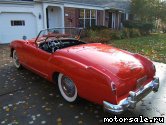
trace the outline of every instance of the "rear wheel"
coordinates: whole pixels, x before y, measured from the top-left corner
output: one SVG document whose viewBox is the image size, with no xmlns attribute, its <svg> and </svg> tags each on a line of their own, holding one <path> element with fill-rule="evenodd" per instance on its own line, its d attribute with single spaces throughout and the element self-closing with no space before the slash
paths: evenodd
<svg viewBox="0 0 166 125">
<path fill-rule="evenodd" d="M 60 73 L 58 77 L 58 86 L 61 94 L 66 101 L 71 102 L 75 102 L 77 100 L 78 96 L 77 89 L 74 83 L 69 77 L 64 75 L 65 74 Z"/>
<path fill-rule="evenodd" d="M 13 53 L 13 62 L 15 66 L 17 69 L 21 69 L 22 66 L 21 65 L 19 61 L 19 60 L 16 50 L 14 50 Z"/>
</svg>

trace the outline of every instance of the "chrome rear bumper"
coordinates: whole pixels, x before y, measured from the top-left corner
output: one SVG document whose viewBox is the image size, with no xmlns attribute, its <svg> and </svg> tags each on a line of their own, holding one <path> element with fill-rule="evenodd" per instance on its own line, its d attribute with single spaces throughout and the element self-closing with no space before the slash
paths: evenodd
<svg viewBox="0 0 166 125">
<path fill-rule="evenodd" d="M 157 92 L 159 87 L 159 78 L 155 77 L 154 80 L 149 83 L 143 87 L 143 88 L 136 92 L 131 91 L 129 92 L 129 96 L 126 98 L 120 101 L 121 102 L 117 105 L 115 105 L 105 101 L 103 101 L 104 109 L 104 110 L 113 114 L 120 114 L 124 112 L 125 110 L 129 109 L 133 109 L 135 108 L 137 103 L 141 100 L 152 91 L 155 92 Z"/>
</svg>

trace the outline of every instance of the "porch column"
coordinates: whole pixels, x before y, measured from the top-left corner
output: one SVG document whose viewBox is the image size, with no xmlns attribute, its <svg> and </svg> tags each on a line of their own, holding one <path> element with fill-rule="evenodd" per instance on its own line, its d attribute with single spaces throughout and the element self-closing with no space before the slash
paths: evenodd
<svg viewBox="0 0 166 125">
<path fill-rule="evenodd" d="M 43 23 L 44 21 L 43 25 L 43 29 L 46 29 L 47 27 L 47 21 L 46 12 L 46 8 L 49 6 L 44 4 L 43 5 Z"/>
<path fill-rule="evenodd" d="M 117 24 L 117 29 L 119 29 L 120 21 L 120 13 L 118 11 L 117 16 L 117 21 L 118 19 Z"/>
<path fill-rule="evenodd" d="M 64 24 L 65 20 L 64 14 L 65 16 L 64 11 L 64 6 L 59 7 L 61 8 L 62 16 L 62 26 L 64 29 L 65 26 L 65 22 Z"/>
<path fill-rule="evenodd" d="M 119 29 L 122 29 L 122 13 L 119 13 Z"/>
<path fill-rule="evenodd" d="M 129 18 L 129 14 L 127 12 L 126 14 L 126 20 L 130 19 Z"/>
<path fill-rule="evenodd" d="M 112 27 L 110 28 L 114 29 L 114 13 L 112 11 Z"/>
<path fill-rule="evenodd" d="M 96 9 L 96 25 L 98 25 L 98 11 Z M 91 17 L 91 10 L 90 12 L 90 19 Z M 90 25 L 91 25 L 91 18 L 90 20 Z M 90 27 L 91 27 L 91 26 L 90 26 Z"/>
<path fill-rule="evenodd" d="M 112 13 L 112 29 L 115 29 L 116 27 L 116 15 L 113 11 Z"/>
<path fill-rule="evenodd" d="M 105 10 L 103 10 L 103 26 L 105 26 Z"/>
</svg>

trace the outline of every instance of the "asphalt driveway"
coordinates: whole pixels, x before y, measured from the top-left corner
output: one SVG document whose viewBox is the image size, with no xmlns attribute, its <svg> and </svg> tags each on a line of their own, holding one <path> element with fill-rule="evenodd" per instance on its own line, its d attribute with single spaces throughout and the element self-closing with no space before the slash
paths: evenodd
<svg viewBox="0 0 166 125">
<path fill-rule="evenodd" d="M 21 70 L 18 70 L 13 66 L 11 58 L 9 56 L 9 49 L 7 45 L 0 45 L 0 124 L 3 125 L 31 125 L 29 124 L 36 125 L 99 125 L 103 124 L 103 117 L 111 117 L 111 115 L 103 112 L 102 106 L 97 105 L 82 99 L 78 104 L 71 104 L 64 101 L 59 92 L 56 85 L 54 85 L 44 79 L 29 71 L 25 69 Z M 120 116 L 136 117 L 140 115 L 151 118 L 154 117 L 164 117 L 166 120 L 166 64 L 155 63 L 157 70 L 157 74 L 160 78 L 161 85 L 158 93 L 154 94 L 152 93 L 146 97 L 143 101 L 139 102 L 136 109 L 128 112 Z"/>
</svg>

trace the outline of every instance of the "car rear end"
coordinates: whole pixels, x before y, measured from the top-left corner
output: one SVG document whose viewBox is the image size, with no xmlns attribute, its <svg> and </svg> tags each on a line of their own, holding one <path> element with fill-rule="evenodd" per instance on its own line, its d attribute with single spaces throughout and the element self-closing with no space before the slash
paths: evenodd
<svg viewBox="0 0 166 125">
<path fill-rule="evenodd" d="M 75 55 L 73 56 L 77 60 L 81 60 L 87 67 L 86 66 L 86 71 L 90 72 L 90 69 L 91 70 L 95 71 L 98 75 L 99 74 L 103 75 L 101 76 L 107 79 L 106 83 L 101 80 L 102 81 L 98 81 L 101 86 L 99 89 L 100 92 L 94 94 L 98 95 L 94 98 L 98 98 L 98 99 L 92 99 L 97 103 L 101 104 L 103 100 L 104 110 L 105 108 L 105 110 L 114 114 L 119 114 L 123 112 L 127 109 L 130 109 L 135 108 L 137 102 L 138 102 L 152 91 L 157 92 L 157 91 L 159 87 L 159 80 L 155 75 L 155 67 L 151 61 L 142 56 L 137 54 L 133 54 L 129 52 L 124 51 L 111 46 L 106 45 L 97 43 L 92 43 L 94 44 L 86 44 L 70 48 L 66 48 L 66 52 L 69 54 Z M 101 98 L 99 99 L 99 95 Z M 94 85 L 98 86 L 97 84 Z"/>
<path fill-rule="evenodd" d="M 135 55 L 135 57 L 140 59 L 141 63 L 142 63 L 144 68 L 143 69 L 140 73 L 136 75 L 132 78 L 126 79 L 125 80 L 119 79 L 117 83 L 112 82 L 110 86 L 112 87 L 112 92 L 113 90 L 116 97 L 116 100 L 117 104 L 112 104 L 106 101 L 103 101 L 104 109 L 108 112 L 112 113 L 113 114 L 120 114 L 127 110 L 128 109 L 134 109 L 136 106 L 136 104 L 151 92 L 157 92 L 159 88 L 159 78 L 154 76 L 156 71 L 155 67 L 152 62 L 145 58 L 139 55 Z"/>
</svg>

